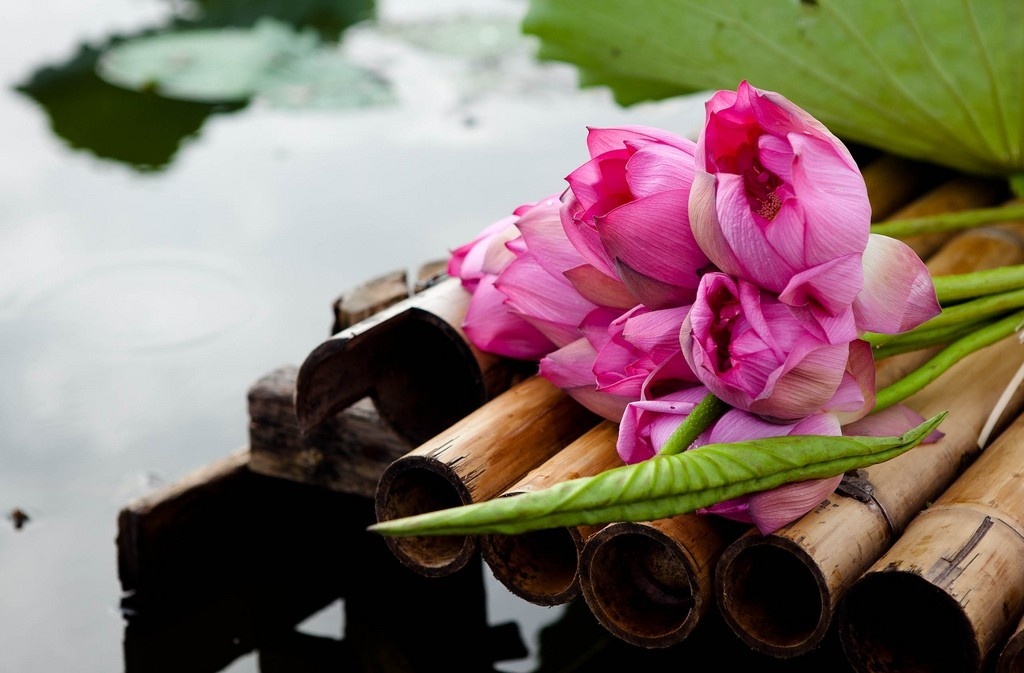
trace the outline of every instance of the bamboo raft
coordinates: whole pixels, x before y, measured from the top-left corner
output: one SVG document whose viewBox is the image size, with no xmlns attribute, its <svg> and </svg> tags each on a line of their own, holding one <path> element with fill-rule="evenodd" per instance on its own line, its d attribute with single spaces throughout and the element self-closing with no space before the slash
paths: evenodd
<svg viewBox="0 0 1024 673">
<path fill-rule="evenodd" d="M 950 409 L 941 441 L 851 475 L 813 512 L 770 535 L 715 517 L 682 515 L 662 520 L 547 530 L 515 535 L 367 539 L 362 527 L 371 522 L 526 492 L 621 464 L 615 450 L 616 426 L 593 415 L 523 364 L 482 353 L 466 341 L 459 324 L 469 297 L 438 261 L 424 266 L 410 290 L 403 271 L 376 278 L 344 294 L 335 305 L 332 334 L 297 366 L 284 366 L 257 380 L 249 390 L 249 446 L 176 486 L 125 506 L 119 521 L 119 573 L 130 609 L 141 612 L 178 594 L 180 555 L 211 577 L 205 555 L 186 551 L 200 544 L 224 548 L 217 522 L 269 497 L 285 501 L 303 525 L 291 538 L 290 568 L 316 561 L 330 580 L 312 592 L 318 601 L 355 591 L 341 581 L 350 574 L 352 543 L 374 571 L 395 560 L 385 593 L 426 589 L 428 602 L 447 608 L 445 629 L 476 633 L 494 646 L 488 664 L 519 650 L 506 631 L 504 641 L 466 615 L 480 616 L 483 597 L 475 575 L 484 567 L 515 596 L 539 606 L 565 605 L 571 617 L 590 622 L 608 646 L 601 657 L 676 663 L 697 651 L 724 662 L 767 670 L 1024 672 L 1024 409 L 1019 376 L 1024 369 L 1024 348 L 1014 336 L 970 355 L 906 403 L 926 416 Z M 1000 204 L 1010 198 L 1001 184 L 883 155 L 863 163 L 875 220 L 908 218 Z M 1024 262 L 1024 221 L 950 234 L 923 236 L 908 241 L 937 276 Z M 878 364 L 879 386 L 900 377 L 932 353 L 915 351 Z M 419 636 L 445 638 L 422 609 L 406 621 Z M 293 623 L 307 605 L 272 611 L 279 623 Z M 245 497 L 245 506 L 222 495 L 230 482 Z"/>
</svg>

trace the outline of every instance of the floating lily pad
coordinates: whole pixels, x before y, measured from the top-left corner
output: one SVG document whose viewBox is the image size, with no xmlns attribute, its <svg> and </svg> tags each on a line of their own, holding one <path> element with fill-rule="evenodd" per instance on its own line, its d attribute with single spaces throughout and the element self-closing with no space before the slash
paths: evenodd
<svg viewBox="0 0 1024 673">
<path fill-rule="evenodd" d="M 303 59 L 297 59 L 267 74 L 260 82 L 259 89 L 256 96 L 258 100 L 279 108 L 328 109 L 360 108 L 395 103 L 396 98 L 389 83 L 374 72 L 349 62 L 340 53 L 325 51 Z"/>
<path fill-rule="evenodd" d="M 758 0 L 660 0 L 639 4 L 631 0 L 531 0 L 522 28 L 541 39 L 540 58 L 570 62 L 581 70 L 581 83 L 609 85 L 622 105 L 708 89 L 734 89 L 744 78 L 756 87 L 778 91 L 813 114 L 841 137 L 903 155 L 975 173 L 1006 176 L 1024 172 L 1024 4 L 1017 0 L 966 2 L 959 0 L 812 0 L 777 2 Z"/>
</svg>

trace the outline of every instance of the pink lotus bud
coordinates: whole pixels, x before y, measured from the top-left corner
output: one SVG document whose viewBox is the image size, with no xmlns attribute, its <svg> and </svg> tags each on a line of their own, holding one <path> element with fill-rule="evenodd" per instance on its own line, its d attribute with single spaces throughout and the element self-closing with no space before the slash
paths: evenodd
<svg viewBox="0 0 1024 673">
<path fill-rule="evenodd" d="M 817 120 L 779 94 L 757 89 L 742 81 L 736 92 L 719 90 L 706 104 L 706 123 L 697 142 L 696 156 L 697 171 L 689 202 L 693 234 L 712 262 L 722 271 L 776 293 L 783 302 L 794 306 L 814 305 L 832 316 L 848 309 L 862 288 L 862 255 L 868 240 L 871 213 L 864 179 L 847 148 Z"/>
<path fill-rule="evenodd" d="M 796 420 L 820 411 L 835 394 L 846 373 L 851 340 L 834 339 L 810 310 L 785 304 L 773 295 L 745 281 L 737 281 L 723 273 L 709 273 L 702 278 L 695 302 L 683 324 L 680 338 L 684 356 L 699 380 L 720 399 L 732 406 L 778 421 Z M 852 308 L 845 312 L 852 316 Z"/>
</svg>

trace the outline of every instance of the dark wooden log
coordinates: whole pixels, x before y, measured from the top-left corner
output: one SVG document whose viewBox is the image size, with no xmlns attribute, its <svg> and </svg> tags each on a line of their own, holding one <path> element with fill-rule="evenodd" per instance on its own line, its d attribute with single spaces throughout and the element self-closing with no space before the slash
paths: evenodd
<svg viewBox="0 0 1024 673">
<path fill-rule="evenodd" d="M 333 304 L 334 319 L 331 334 L 335 334 L 359 322 L 388 307 L 408 298 L 410 294 L 407 275 L 404 270 L 397 270 L 372 279 L 339 296 Z"/>
<path fill-rule="evenodd" d="M 396 434 L 381 418 L 369 398 L 363 398 L 305 434 L 300 430 L 294 409 L 295 382 L 298 368 L 285 364 L 256 381 L 249 389 L 248 396 L 251 469 L 255 472 L 362 496 L 373 497 L 381 474 L 389 464 L 413 448 L 406 440 Z"/>
<path fill-rule="evenodd" d="M 384 421 L 414 446 L 431 438 L 536 369 L 536 364 L 516 362 L 479 351 L 467 341 L 460 327 L 470 298 L 457 278 L 447 278 L 345 329 L 313 349 L 299 368 L 296 382 L 295 409 L 301 431 L 308 432 L 366 396 L 371 398 Z"/>
</svg>

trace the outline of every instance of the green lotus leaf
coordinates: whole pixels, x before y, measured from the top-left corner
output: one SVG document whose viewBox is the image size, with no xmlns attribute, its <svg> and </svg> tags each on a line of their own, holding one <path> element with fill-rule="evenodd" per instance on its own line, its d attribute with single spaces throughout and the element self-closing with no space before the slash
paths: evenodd
<svg viewBox="0 0 1024 673">
<path fill-rule="evenodd" d="M 704 90 L 733 89 L 744 79 L 759 88 L 777 91 L 807 110 L 843 138 L 897 154 L 983 175 L 1010 176 L 1024 172 L 1024 4 L 1017 0 L 966 2 L 962 0 L 751 0 L 648 0 L 640 4 L 629 0 L 530 0 L 522 30 L 541 39 L 539 58 L 569 62 L 580 68 L 580 84 L 610 86 L 621 105 Z"/>
</svg>

